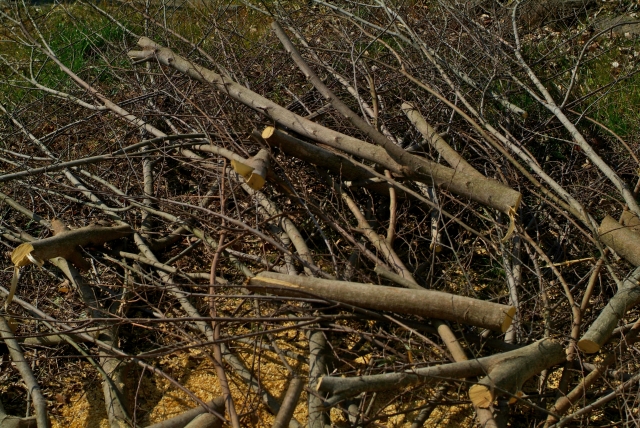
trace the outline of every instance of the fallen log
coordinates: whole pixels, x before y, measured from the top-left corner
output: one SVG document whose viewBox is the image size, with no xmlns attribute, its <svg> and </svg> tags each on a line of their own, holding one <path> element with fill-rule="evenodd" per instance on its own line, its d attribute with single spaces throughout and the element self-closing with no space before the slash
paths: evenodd
<svg viewBox="0 0 640 428">
<path fill-rule="evenodd" d="M 292 130 L 305 137 L 365 159 L 370 159 L 390 170 L 443 188 L 498 210 L 513 217 L 521 201 L 521 194 L 497 181 L 483 177 L 470 176 L 426 159 L 406 153 L 401 157 L 409 163 L 420 167 L 412 169 L 398 163 L 382 148 L 332 130 L 302 117 L 259 95 L 230 79 L 191 62 L 183 58 L 167 48 L 163 47 L 143 36 L 138 42 L 143 51 L 129 51 L 129 58 L 139 61 L 155 60 L 162 64 L 173 68 L 200 82 L 208 84 L 261 113 L 283 126 Z M 371 147 L 376 147 L 384 152 L 386 159 L 371 159 Z"/>
<path fill-rule="evenodd" d="M 331 398 L 325 402 L 325 406 L 331 406 L 347 398 L 365 392 L 375 392 L 395 390 L 425 382 L 431 379 L 454 378 L 460 379 L 483 375 L 487 376 L 479 383 L 471 387 L 469 394 L 471 401 L 480 407 L 486 407 L 493 402 L 500 391 L 515 395 L 519 393 L 525 381 L 534 375 L 565 360 L 566 356 L 562 345 L 550 339 L 544 339 L 524 347 L 511 351 L 477 359 L 415 369 L 402 372 L 352 377 L 337 377 L 325 376 L 320 379 L 316 390 L 331 393 Z"/>
<path fill-rule="evenodd" d="M 248 281 L 247 288 L 253 291 L 293 297 L 307 296 L 311 294 L 324 298 L 365 308 L 422 316 L 428 318 L 442 319 L 504 332 L 508 329 L 516 311 L 515 307 L 431 290 L 412 290 L 350 282 L 330 280 L 299 276 L 295 277 L 271 272 L 263 272 Z"/>
<path fill-rule="evenodd" d="M 588 330 L 578 342 L 579 349 L 586 353 L 596 353 L 605 344 L 628 310 L 632 307 L 640 303 L 640 267 L 638 267 L 625 279 L 622 285 L 601 311 L 598 317 L 589 328 Z"/>
<path fill-rule="evenodd" d="M 610 216 L 606 216 L 603 220 L 598 230 L 601 241 L 612 249 L 620 256 L 635 266 L 640 266 L 640 233 L 636 232 L 633 227 L 629 227 L 622 225 Z M 634 222 L 633 218 L 626 216 L 623 218 L 628 222 Z"/>
</svg>

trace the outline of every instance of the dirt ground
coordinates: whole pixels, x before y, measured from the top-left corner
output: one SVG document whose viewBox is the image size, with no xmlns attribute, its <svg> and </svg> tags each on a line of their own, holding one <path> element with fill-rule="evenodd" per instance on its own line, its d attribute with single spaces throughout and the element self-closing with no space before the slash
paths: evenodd
<svg viewBox="0 0 640 428">
<path fill-rule="evenodd" d="M 153 378 L 147 374 L 141 376 L 141 371 L 133 367 L 126 378 L 129 391 L 144 391 L 136 396 L 132 393 L 128 400 L 138 409 L 136 413 L 136 423 L 144 426 L 168 419 L 194 407 L 194 403 L 185 392 L 175 389 L 165 379 Z M 52 416 L 52 428 L 108 428 L 108 424 L 100 377 L 89 379 L 77 380 L 64 386 L 64 390 L 76 390 L 65 401 Z M 177 379 L 187 388 L 202 400 L 207 401 L 220 395 L 220 389 L 215 370 L 208 359 L 204 358 L 200 351 L 196 350 L 165 359 L 161 363 L 162 368 Z M 255 394 L 247 395 L 246 387 L 240 379 L 230 378 L 232 392 L 243 426 L 260 427 L 270 427 L 274 418 L 261 403 L 257 403 Z M 288 385 L 287 371 L 279 361 L 265 361 L 264 355 L 261 363 L 261 384 L 278 399 L 282 399 Z M 469 425 L 472 415 L 467 404 L 454 407 L 437 407 L 425 427 L 453 427 Z M 389 427 L 404 427 L 410 425 L 417 412 L 385 418 L 379 421 Z M 304 391 L 294 416 L 298 421 L 305 423 L 307 418 L 306 395 Z M 350 427 L 339 410 L 332 409 L 332 420 L 337 421 L 336 427 Z M 290 359 L 290 365 L 302 372 L 307 369 L 306 365 Z M 251 366 L 251 354 L 241 354 L 246 365 Z M 403 410 L 390 407 L 385 410 L 386 415 Z M 384 396 L 378 396 L 376 402 L 380 404 L 386 401 Z M 412 407 L 418 405 L 412 402 Z"/>
</svg>

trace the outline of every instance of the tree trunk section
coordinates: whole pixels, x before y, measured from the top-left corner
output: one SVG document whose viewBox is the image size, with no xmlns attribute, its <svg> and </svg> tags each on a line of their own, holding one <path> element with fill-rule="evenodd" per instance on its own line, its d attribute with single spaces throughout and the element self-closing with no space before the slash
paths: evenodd
<svg viewBox="0 0 640 428">
<path fill-rule="evenodd" d="M 429 318 L 443 319 L 503 332 L 507 330 L 516 311 L 515 307 L 429 290 L 412 290 L 383 286 L 377 286 L 351 282 L 327 280 L 305 277 L 296 277 L 270 272 L 263 272 L 249 280 L 248 289 L 255 291 L 290 296 L 307 296 L 311 294 L 324 298 L 370 309 L 417 315 Z"/>
<path fill-rule="evenodd" d="M 636 268 L 624 281 L 622 286 L 606 305 L 602 310 L 600 314 L 584 335 L 578 342 L 579 349 L 586 353 L 597 353 L 609 338 L 613 331 L 629 309 L 640 302 L 640 268 Z"/>
</svg>

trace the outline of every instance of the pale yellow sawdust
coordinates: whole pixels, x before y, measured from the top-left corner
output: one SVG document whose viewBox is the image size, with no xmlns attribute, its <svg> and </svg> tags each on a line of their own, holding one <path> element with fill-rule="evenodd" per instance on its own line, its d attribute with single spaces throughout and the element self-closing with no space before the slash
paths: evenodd
<svg viewBox="0 0 640 428">
<path fill-rule="evenodd" d="M 147 373 L 142 379 L 128 379 L 127 389 L 134 392 L 139 386 L 138 405 L 139 423 L 145 425 L 162 421 L 195 407 L 195 403 L 187 393 L 173 386 L 166 380 L 158 377 L 150 378 Z M 221 395 L 221 391 L 215 370 L 210 360 L 204 358 L 198 350 L 165 358 L 160 363 L 161 368 L 200 399 L 206 402 Z M 53 419 L 52 428 L 109 428 L 104 403 L 101 382 L 99 378 L 93 383 L 83 386 L 80 392 L 70 397 L 68 405 L 63 407 Z M 273 417 L 255 395 L 247 392 L 247 387 L 242 380 L 230 374 L 229 379 L 230 389 L 239 414 L 243 415 L 242 426 L 269 427 L 273 423 Z M 288 372 L 279 360 L 263 352 L 260 361 L 252 359 L 250 353 L 237 353 L 248 367 L 260 367 L 260 384 L 280 402 L 288 385 Z M 306 398 L 302 397 L 294 415 L 301 422 L 307 421 Z M 295 361 L 289 360 L 291 366 L 302 372 L 307 371 L 306 367 Z"/>
<path fill-rule="evenodd" d="M 61 409 L 59 414 L 55 415 L 51 418 L 52 422 L 52 428 L 109 428 L 104 403 L 104 397 L 102 391 L 101 385 L 98 381 L 95 385 L 91 385 L 87 390 L 73 395 L 69 400 L 69 404 Z"/>
<path fill-rule="evenodd" d="M 132 391 L 140 390 L 137 399 L 138 423 L 143 426 L 162 421 L 195 407 L 194 401 L 183 391 L 178 389 L 162 378 L 149 376 L 148 372 L 141 378 L 127 374 L 127 390 Z M 215 370 L 211 362 L 198 349 L 161 359 L 158 365 L 200 399 L 207 401 L 219 396 L 221 392 Z M 98 377 L 93 383 L 84 383 L 82 388 L 75 387 L 79 392 L 70 397 L 68 405 L 63 407 L 53 419 L 53 428 L 108 428 L 101 383 Z M 260 384 L 281 403 L 288 386 L 289 373 L 276 354 L 264 351 L 258 356 L 254 357 L 250 349 L 236 349 L 236 355 L 243 360 L 246 366 L 260 373 Z M 241 426 L 260 428 L 272 426 L 273 417 L 253 392 L 249 393 L 244 382 L 229 371 L 230 388 L 238 414 L 242 415 Z M 473 425 L 473 410 L 467 405 L 436 407 L 425 427 L 452 427 Z M 389 427 L 408 427 L 418 412 L 412 412 L 381 419 L 379 423 Z M 304 425 L 307 420 L 307 397 L 304 391 L 293 416 Z M 422 405 L 418 402 L 406 402 L 386 407 L 381 414 L 391 414 Z M 370 415 L 375 415 L 383 404 L 393 400 L 399 391 L 379 394 Z M 349 426 L 343 413 L 337 409 L 331 409 L 331 415 L 336 427 Z M 306 365 L 289 358 L 287 361 L 296 372 L 303 374 L 309 369 Z M 431 395 L 430 391 L 425 391 L 424 396 Z M 134 397 L 130 395 L 129 400 L 133 402 Z"/>
</svg>

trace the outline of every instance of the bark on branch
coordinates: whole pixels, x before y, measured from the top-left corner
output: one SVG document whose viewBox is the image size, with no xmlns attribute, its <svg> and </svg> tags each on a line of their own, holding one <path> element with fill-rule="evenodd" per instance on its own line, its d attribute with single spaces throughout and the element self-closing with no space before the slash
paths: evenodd
<svg viewBox="0 0 640 428">
<path fill-rule="evenodd" d="M 640 266 L 640 233 L 636 232 L 633 227 L 629 227 L 622 225 L 610 216 L 606 216 L 603 220 L 598 230 L 602 242 L 613 249 L 616 253 L 635 266 Z M 633 222 L 628 216 L 622 219 Z M 630 212 L 628 215 L 633 216 Z"/>
<path fill-rule="evenodd" d="M 146 428 L 179 428 L 184 426 L 199 415 L 205 413 L 206 409 L 200 406 L 189 410 L 181 414 L 161 422 L 149 426 Z M 218 397 L 213 400 L 206 403 L 207 405 L 219 413 L 224 413 L 224 397 Z"/>
<path fill-rule="evenodd" d="M 431 378 L 456 378 L 460 379 L 474 376 L 487 375 L 478 385 L 474 385 L 469 392 L 470 398 L 475 403 L 493 402 L 498 393 L 504 391 L 513 394 L 517 394 L 525 381 L 535 374 L 545 369 L 562 362 L 565 358 L 564 348 L 561 344 L 549 339 L 544 339 L 527 346 L 508 352 L 477 359 L 436 366 L 426 367 L 404 372 L 362 376 L 346 378 L 325 376 L 320 381 L 317 387 L 318 391 L 331 393 L 331 399 L 326 401 L 325 405 L 332 405 L 346 398 L 367 392 L 395 390 L 424 382 Z"/>
<path fill-rule="evenodd" d="M 250 280 L 246 288 L 255 291 L 287 296 L 305 296 L 310 293 L 324 298 L 371 309 L 418 315 L 424 317 L 448 320 L 504 332 L 508 329 L 515 311 L 515 307 L 429 290 L 411 290 L 382 286 L 376 286 L 351 282 L 327 280 L 305 277 L 296 277 L 270 272 L 263 272 Z"/>
<path fill-rule="evenodd" d="M 630 308 L 640 303 L 640 267 L 634 270 L 624 281 L 622 285 L 616 293 L 602 310 L 600 314 L 584 335 L 578 342 L 579 349 L 586 353 L 594 353 L 599 351 L 609 338 L 619 322 Z"/>
<path fill-rule="evenodd" d="M 426 121 L 416 108 L 410 103 L 404 102 L 401 107 L 403 111 L 412 123 L 429 143 L 444 159 L 454 170 L 463 172 L 471 176 L 476 175 L 485 178 L 447 143 L 444 140 Z"/>
<path fill-rule="evenodd" d="M 5 409 L 0 401 L 0 428 L 37 428 L 37 421 L 35 416 L 27 417 L 23 417 L 11 416 L 7 414 Z"/>
<path fill-rule="evenodd" d="M 255 156 L 246 161 L 242 162 L 235 160 L 235 159 L 231 161 L 232 166 L 235 171 L 246 179 L 248 185 L 254 190 L 260 190 L 264 185 L 269 167 L 270 163 L 269 156 L 269 152 L 262 148 Z"/>
<path fill-rule="evenodd" d="M 118 239 L 132 234 L 134 232 L 128 225 L 111 227 L 93 226 L 84 227 L 75 230 L 63 231 L 51 237 L 36 241 L 21 244 L 11 253 L 11 259 L 15 266 L 25 266 L 33 263 L 29 256 L 37 261 L 42 261 L 58 257 L 64 258 L 72 263 L 80 270 L 85 270 L 89 267 L 87 262 L 83 258 L 79 250 L 79 247 L 90 245 L 100 245 L 112 240 Z"/>
<path fill-rule="evenodd" d="M 335 154 L 327 150 L 294 137 L 283 131 L 270 126 L 263 130 L 261 136 L 263 140 L 272 147 L 278 147 L 286 154 L 297 158 L 315 165 L 319 167 L 328 169 L 332 173 L 341 176 L 343 180 L 365 182 L 369 181 L 372 183 L 364 186 L 385 196 L 389 194 L 389 185 L 386 183 L 375 182 L 377 177 L 348 158 Z"/>
<path fill-rule="evenodd" d="M 140 51 L 129 51 L 128 56 L 135 60 L 156 60 L 161 64 L 171 67 L 196 80 L 210 85 L 240 102 L 264 114 L 281 125 L 293 130 L 303 136 L 362 158 L 369 159 L 372 145 L 322 126 L 302 117 L 259 95 L 230 79 L 182 58 L 171 50 L 161 46 L 143 36 L 137 43 L 144 49 Z M 423 158 L 408 154 L 412 164 L 419 165 L 413 171 L 416 179 L 431 183 L 496 209 L 506 214 L 511 214 L 518 208 L 521 198 L 520 193 L 503 185 L 497 181 L 485 178 L 472 177 Z M 413 169 L 404 167 L 387 154 L 381 147 L 372 146 L 381 149 L 387 159 L 371 159 L 392 171 L 411 173 Z"/>
<path fill-rule="evenodd" d="M 9 325 L 4 317 L 0 317 L 0 334 L 8 349 L 12 361 L 16 368 L 19 372 L 30 394 L 34 406 L 37 425 L 38 428 L 46 428 L 50 427 L 50 423 L 46 408 L 46 400 L 38 384 L 34 374 L 29 364 L 24 357 L 23 353 Z"/>
<path fill-rule="evenodd" d="M 52 225 L 56 234 L 52 237 L 23 243 L 13 250 L 11 254 L 11 259 L 14 265 L 14 274 L 11 283 L 11 291 L 5 302 L 5 308 L 10 305 L 17 287 L 19 276 L 19 268 L 34 263 L 40 265 L 46 260 L 61 257 L 72 263 L 80 270 L 87 270 L 90 266 L 82 256 L 79 247 L 90 245 L 100 245 L 112 240 L 130 235 L 134 232 L 128 225 L 112 227 L 90 226 L 74 230 L 68 230 L 59 220 L 53 220 Z"/>
</svg>

